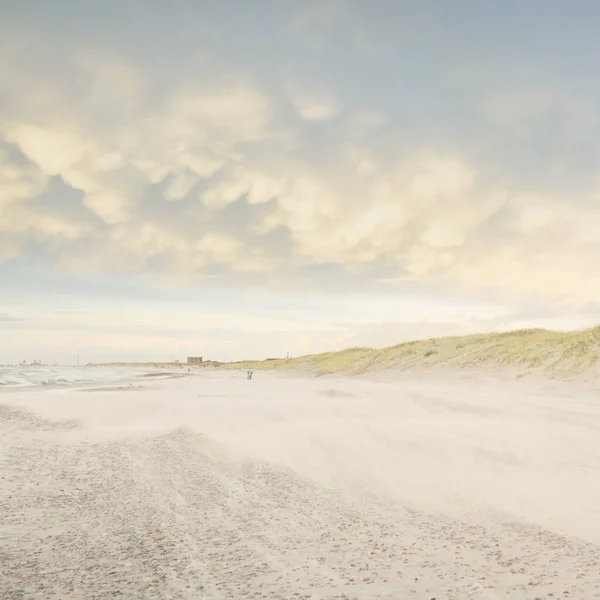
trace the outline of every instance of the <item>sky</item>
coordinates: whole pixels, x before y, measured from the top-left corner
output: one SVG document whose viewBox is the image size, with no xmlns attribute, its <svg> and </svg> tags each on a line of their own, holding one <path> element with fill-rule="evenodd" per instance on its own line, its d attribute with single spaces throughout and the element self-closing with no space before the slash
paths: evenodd
<svg viewBox="0 0 600 600">
<path fill-rule="evenodd" d="M 560 0 L 418 0 L 159 1 L 0 0 L 0 364 L 34 359 L 62 363 L 114 361 L 184 360 L 188 355 L 218 360 L 295 356 L 356 346 L 390 346 L 410 339 L 527 327 L 577 329 L 600 322 L 600 81 L 598 74 L 600 3 L 582 0 L 575 6 Z"/>
</svg>

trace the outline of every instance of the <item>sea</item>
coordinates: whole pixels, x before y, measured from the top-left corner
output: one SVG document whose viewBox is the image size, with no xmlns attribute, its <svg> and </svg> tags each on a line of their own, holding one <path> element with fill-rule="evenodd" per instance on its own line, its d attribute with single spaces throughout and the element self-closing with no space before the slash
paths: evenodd
<svg viewBox="0 0 600 600">
<path fill-rule="evenodd" d="M 140 371 L 131 368 L 92 367 L 28 365 L 26 366 L 0 366 L 0 390 L 5 390 L 17 388 L 60 387 L 74 387 L 98 384 L 103 385 L 125 381 L 133 376 L 140 376 Z"/>
</svg>

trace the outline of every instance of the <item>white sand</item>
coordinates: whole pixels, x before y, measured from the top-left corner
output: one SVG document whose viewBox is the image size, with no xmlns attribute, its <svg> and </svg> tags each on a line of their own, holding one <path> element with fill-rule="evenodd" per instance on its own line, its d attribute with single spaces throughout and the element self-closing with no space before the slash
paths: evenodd
<svg viewBox="0 0 600 600">
<path fill-rule="evenodd" d="M 600 598 L 600 401 L 596 390 L 520 381 L 419 379 L 382 380 L 296 377 L 257 373 L 249 382 L 241 372 L 209 372 L 184 378 L 137 380 L 133 389 L 117 387 L 93 393 L 55 390 L 0 395 L 0 597 L 8 599 L 126 599 L 317 598 L 471 599 Z"/>
</svg>

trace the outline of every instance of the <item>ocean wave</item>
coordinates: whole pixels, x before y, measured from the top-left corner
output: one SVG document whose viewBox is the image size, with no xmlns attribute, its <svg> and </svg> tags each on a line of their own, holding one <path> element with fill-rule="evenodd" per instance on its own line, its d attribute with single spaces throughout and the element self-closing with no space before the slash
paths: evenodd
<svg viewBox="0 0 600 600">
<path fill-rule="evenodd" d="M 68 386 L 98 383 L 110 383 L 122 380 L 127 375 L 123 372 L 110 369 L 94 369 L 82 367 L 0 367 L 0 388 L 20 388 L 42 386 Z"/>
</svg>

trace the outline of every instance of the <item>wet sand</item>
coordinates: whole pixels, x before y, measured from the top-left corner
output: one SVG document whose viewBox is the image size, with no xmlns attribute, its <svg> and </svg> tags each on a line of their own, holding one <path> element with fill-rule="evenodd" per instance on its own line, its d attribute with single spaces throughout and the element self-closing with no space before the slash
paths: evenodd
<svg viewBox="0 0 600 600">
<path fill-rule="evenodd" d="M 96 389 L 94 394 L 68 390 L 2 394 L 0 402 L 0 597 L 10 599 L 159 599 L 319 598 L 472 599 L 600 598 L 600 405 L 597 391 L 551 383 L 497 381 L 493 379 L 381 379 L 317 378 L 257 373 L 248 381 L 244 372 L 213 372 L 172 379 L 154 378 L 152 387 Z"/>
</svg>

